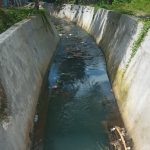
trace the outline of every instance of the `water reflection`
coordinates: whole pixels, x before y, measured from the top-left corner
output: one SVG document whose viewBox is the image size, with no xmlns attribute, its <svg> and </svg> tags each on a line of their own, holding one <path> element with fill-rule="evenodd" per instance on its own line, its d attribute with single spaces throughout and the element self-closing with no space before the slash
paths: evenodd
<svg viewBox="0 0 150 150">
<path fill-rule="evenodd" d="M 69 58 L 65 60 L 64 60 L 60 66 L 59 70 L 61 74 L 60 79 L 60 80 L 66 84 L 68 83 L 72 83 L 76 81 L 74 80 L 82 80 L 84 78 L 85 74 L 84 70 L 85 68 L 85 64 L 83 59 L 79 57 L 71 57 L 73 58 Z"/>
</svg>

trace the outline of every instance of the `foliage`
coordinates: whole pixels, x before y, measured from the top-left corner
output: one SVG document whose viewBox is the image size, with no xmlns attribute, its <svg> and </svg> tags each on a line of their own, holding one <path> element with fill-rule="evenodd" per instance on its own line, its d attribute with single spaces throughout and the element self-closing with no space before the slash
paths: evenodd
<svg viewBox="0 0 150 150">
<path fill-rule="evenodd" d="M 107 0 L 103 0 L 101 1 L 100 1 L 94 4 L 93 6 L 97 8 L 104 8 L 117 11 L 122 13 L 131 14 L 137 16 L 150 16 L 150 0 L 113 0 L 112 4 L 109 4 L 105 1 Z"/>
<path fill-rule="evenodd" d="M 30 9 L 21 9 L 15 8 L 12 8 L 8 9 L 0 9 L 0 33 L 1 33 L 7 29 L 14 24 L 20 21 L 25 18 L 30 14 L 31 14 L 32 10 Z"/>
<path fill-rule="evenodd" d="M 130 0 L 114 0 L 113 3 L 113 4 L 117 3 L 115 4 L 122 3 L 130 3 L 132 1 Z"/>
<path fill-rule="evenodd" d="M 35 15 L 39 14 L 41 15 L 43 20 L 45 21 L 46 20 L 45 17 L 45 11 L 43 10 L 30 9 L 22 8 L 10 8 L 6 9 L 0 9 L 0 33 L 2 33 L 3 32 L 16 23 L 22 20 L 31 16 L 31 15 Z"/>
<path fill-rule="evenodd" d="M 59 4 L 67 3 L 82 4 L 86 5 L 86 4 L 95 6 L 96 8 L 103 7 L 101 8 L 111 9 L 121 12 L 131 14 L 135 14 L 133 15 L 137 14 L 141 15 L 143 13 L 147 15 L 148 13 L 150 16 L 150 0 L 51 0 L 49 1 L 53 2 L 58 5 Z"/>
</svg>

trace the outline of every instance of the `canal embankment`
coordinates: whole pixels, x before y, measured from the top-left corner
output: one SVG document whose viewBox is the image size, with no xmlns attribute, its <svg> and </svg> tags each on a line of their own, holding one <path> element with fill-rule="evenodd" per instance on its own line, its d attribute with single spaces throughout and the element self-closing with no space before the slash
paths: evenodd
<svg viewBox="0 0 150 150">
<path fill-rule="evenodd" d="M 49 64 L 57 45 L 59 39 L 53 26 L 49 20 L 48 26 L 39 15 L 36 17 L 30 17 L 30 19 L 26 19 L 16 24 L 0 35 L 0 86 L 1 90 L 0 94 L 0 108 L 1 112 L 0 129 L 0 149 L 5 150 L 22 150 L 29 149 L 31 144 L 31 135 L 33 127 L 34 121 L 34 117 L 39 96 L 42 86 L 43 80 L 47 71 Z"/>
</svg>

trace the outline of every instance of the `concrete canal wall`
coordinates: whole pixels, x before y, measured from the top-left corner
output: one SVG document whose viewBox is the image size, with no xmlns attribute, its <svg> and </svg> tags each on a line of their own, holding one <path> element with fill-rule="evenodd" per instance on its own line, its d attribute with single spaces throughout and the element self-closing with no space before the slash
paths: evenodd
<svg viewBox="0 0 150 150">
<path fill-rule="evenodd" d="M 124 121 L 125 125 L 134 141 L 135 147 L 136 150 L 150 150 L 150 116 L 149 118 L 150 110 L 149 108 L 150 104 L 150 71 L 149 67 L 150 61 L 150 30 L 147 34 L 144 40 L 141 45 L 136 51 L 136 53 L 133 53 L 134 43 L 138 39 L 142 29 L 143 25 L 142 23 L 139 23 L 137 18 L 122 14 L 111 11 L 100 9 L 96 11 L 93 7 L 72 5 L 65 5 L 60 9 L 55 11 L 51 4 L 47 8 L 51 14 L 61 18 L 65 18 L 70 20 L 74 22 L 81 27 L 91 34 L 95 39 L 97 43 L 102 49 L 106 58 L 107 68 L 110 79 L 119 107 L 121 113 Z"/>
<path fill-rule="evenodd" d="M 23 21 L 15 25 L 0 35 L 0 108 L 1 112 L 0 119 L 0 150 L 25 150 L 29 149 L 30 144 L 30 140 L 32 137 L 31 132 L 33 125 L 33 120 L 36 107 L 43 79 L 49 65 L 51 59 L 56 48 L 57 43 L 59 39 L 50 21 L 48 25 L 44 23 L 41 17 L 33 17 Z"/>
</svg>

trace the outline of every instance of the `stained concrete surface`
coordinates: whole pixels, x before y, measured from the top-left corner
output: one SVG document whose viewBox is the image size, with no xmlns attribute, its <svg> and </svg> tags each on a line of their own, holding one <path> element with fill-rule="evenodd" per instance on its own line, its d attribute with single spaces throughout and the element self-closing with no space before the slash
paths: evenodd
<svg viewBox="0 0 150 150">
<path fill-rule="evenodd" d="M 16 24 L 9 29 L 5 32 L 0 35 L 0 80 L 5 92 L 7 99 L 7 106 L 5 106 L 9 109 L 9 113 L 0 123 L 0 150 L 25 150 L 29 149 L 31 141 L 29 135 L 32 129 L 33 125 L 33 119 L 43 79 L 50 62 L 52 56 L 56 48 L 57 43 L 59 39 L 52 25 L 50 30 L 46 29 L 41 17 L 31 17 L 31 19 L 26 19 L 21 22 Z"/>
</svg>

